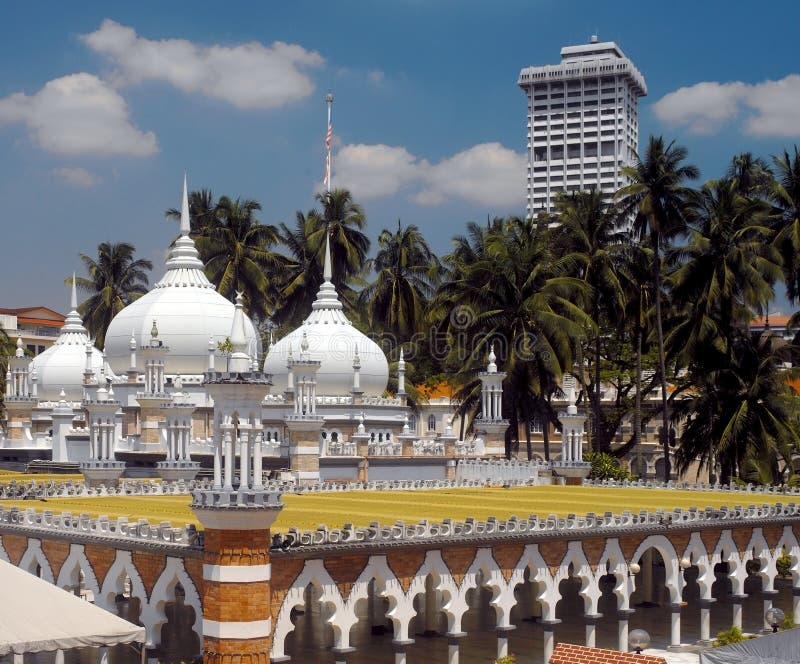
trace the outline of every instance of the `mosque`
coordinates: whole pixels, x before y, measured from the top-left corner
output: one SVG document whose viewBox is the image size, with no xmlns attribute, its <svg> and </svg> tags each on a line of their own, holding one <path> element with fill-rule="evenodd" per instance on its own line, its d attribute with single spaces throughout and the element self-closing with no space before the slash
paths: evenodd
<svg viewBox="0 0 800 664">
<path fill-rule="evenodd" d="M 330 247 L 326 246 L 324 281 L 304 323 L 268 348 L 262 362 L 261 340 L 252 321 L 244 313 L 240 296 L 235 304 L 220 295 L 205 274 L 190 230 L 187 188 L 184 179 L 180 235 L 170 249 L 163 276 L 149 292 L 119 312 L 107 330 L 104 351 L 95 348 L 80 317 L 73 283 L 69 313 L 55 343 L 33 359 L 25 357 L 21 338 L 6 374 L 7 430 L 0 435 L 0 463 L 7 465 L 37 463 L 81 468 L 90 481 L 112 481 L 122 475 L 188 480 L 212 465 L 215 453 L 258 455 L 262 469 L 304 483 L 329 480 L 452 479 L 457 457 L 500 457 L 508 422 L 502 419 L 502 378 L 492 352 L 480 377 L 483 384 L 483 413 L 474 423 L 475 434 L 467 441 L 458 440 L 455 406 L 449 398 L 433 399 L 413 410 L 407 402 L 403 353 L 397 366 L 397 393 L 388 394 L 389 363 L 379 346 L 350 323 L 331 279 Z M 241 384 L 234 402 L 215 408 L 216 385 L 235 376 Z"/>
</svg>

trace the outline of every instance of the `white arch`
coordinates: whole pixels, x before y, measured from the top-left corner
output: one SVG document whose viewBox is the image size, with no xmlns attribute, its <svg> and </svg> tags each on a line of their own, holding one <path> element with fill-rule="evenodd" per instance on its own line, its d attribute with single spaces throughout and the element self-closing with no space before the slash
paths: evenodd
<svg viewBox="0 0 800 664">
<path fill-rule="evenodd" d="M 57 585 L 62 588 L 76 585 L 77 571 L 82 571 L 84 575 L 84 584 L 86 588 L 92 592 L 96 603 L 100 594 L 100 589 L 96 575 L 85 553 L 84 545 L 75 543 L 70 544 L 70 551 L 68 556 L 62 565 L 58 576 Z"/>
<path fill-rule="evenodd" d="M 784 526 L 782 535 L 776 547 L 776 559 L 778 557 L 777 552 L 781 551 L 785 549 L 785 555 L 791 559 L 792 563 L 790 568 L 790 572 L 792 576 L 793 587 L 796 588 L 800 587 L 800 544 L 795 536 L 791 526 Z"/>
<path fill-rule="evenodd" d="M 744 583 L 747 577 L 747 574 L 745 562 L 747 558 L 746 554 L 741 556 L 734 541 L 730 530 L 721 531 L 714 553 L 714 558 L 728 564 L 728 576 L 732 585 L 732 594 L 735 596 L 744 596 Z"/>
<path fill-rule="evenodd" d="M 54 575 L 50 564 L 41 548 L 41 540 L 34 538 L 28 538 L 28 545 L 26 550 L 22 557 L 18 566 L 28 572 L 35 573 L 35 565 L 39 565 L 41 569 L 41 578 L 51 583 L 55 582 Z"/>
<path fill-rule="evenodd" d="M 542 610 L 542 620 L 546 622 L 555 621 L 555 611 L 559 596 L 558 590 L 548 565 L 539 552 L 538 545 L 532 544 L 526 546 L 521 557 L 512 573 L 509 584 L 512 589 L 524 582 L 524 570 L 529 569 L 529 579 L 534 588 L 535 600 L 541 604 Z"/>
<path fill-rule="evenodd" d="M 762 590 L 771 592 L 774 588 L 774 581 L 777 575 L 777 556 L 771 549 L 763 534 L 762 528 L 758 527 L 753 529 L 751 537 L 745 550 L 748 558 L 752 560 L 757 560 L 760 564 L 758 574 L 761 578 L 762 584 Z"/>
<path fill-rule="evenodd" d="M 510 627 L 510 616 L 511 610 L 516 603 L 516 599 L 514 595 L 514 589 L 518 583 L 513 583 L 514 573 L 519 568 L 519 560 L 512 573 L 509 582 L 506 582 L 501 569 L 493 556 L 491 548 L 479 548 L 465 578 L 471 574 L 471 581 L 477 588 L 477 571 L 483 572 L 483 585 L 489 588 L 492 592 L 490 604 L 495 610 L 496 614 L 497 628 Z"/>
<path fill-rule="evenodd" d="M 709 600 L 712 598 L 712 586 L 715 581 L 713 556 L 709 557 L 699 532 L 691 533 L 689 542 L 683 554 L 683 558 L 689 559 L 692 564 L 698 567 L 698 575 L 697 582 L 700 589 L 700 599 Z"/>
<path fill-rule="evenodd" d="M 585 556 L 581 541 L 570 541 L 568 545 L 567 552 L 562 560 L 553 580 L 554 588 L 558 591 L 560 583 L 569 577 L 569 567 L 572 563 L 575 575 L 581 578 L 582 583 L 579 593 L 584 603 L 585 614 L 593 616 L 598 613 L 597 608 L 600 595 L 599 578 L 593 571 Z"/>
<path fill-rule="evenodd" d="M 166 603 L 173 601 L 175 588 L 179 582 L 183 586 L 185 593 L 185 604 L 192 607 L 195 613 L 192 629 L 198 636 L 201 644 L 203 635 L 202 626 L 202 603 L 198 592 L 192 579 L 186 571 L 183 559 L 179 557 L 167 556 L 165 567 L 155 584 L 152 591 L 150 599 L 146 606 L 142 604 L 142 623 L 151 624 L 160 641 L 160 627 L 167 622 L 166 609 Z"/>
<path fill-rule="evenodd" d="M 336 611 L 343 607 L 343 600 L 337 586 L 324 566 L 322 559 L 307 560 L 301 572 L 288 590 L 281 605 L 273 632 L 273 640 L 271 654 L 271 659 L 277 659 L 285 656 L 285 640 L 289 633 L 294 630 L 295 626 L 291 619 L 291 609 L 305 605 L 305 588 L 310 584 L 318 588 L 321 592 L 320 603 L 327 608 L 331 615 L 335 615 Z"/>
<path fill-rule="evenodd" d="M 631 560 L 632 563 L 637 563 L 645 551 L 649 548 L 654 548 L 660 553 L 665 565 L 665 585 L 670 595 L 670 603 L 679 604 L 682 600 L 682 592 L 684 581 L 680 571 L 678 556 L 670 540 L 662 535 L 650 535 L 640 543 Z"/>
<path fill-rule="evenodd" d="M 628 564 L 622 551 L 617 538 L 612 538 L 607 541 L 598 563 L 598 575 L 600 570 L 607 569 L 609 574 L 614 576 L 616 581 L 613 591 L 617 599 L 617 609 L 621 611 L 630 609 L 630 597 L 635 590 L 635 576 L 629 573 Z"/>
</svg>

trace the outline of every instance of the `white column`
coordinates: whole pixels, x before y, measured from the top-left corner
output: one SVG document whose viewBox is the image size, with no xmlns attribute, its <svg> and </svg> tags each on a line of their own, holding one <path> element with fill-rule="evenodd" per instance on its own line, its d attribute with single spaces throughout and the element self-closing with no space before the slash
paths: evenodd
<svg viewBox="0 0 800 664">
<path fill-rule="evenodd" d="M 627 652 L 629 648 L 628 639 L 628 619 L 626 614 L 620 614 L 618 621 L 618 650 L 621 652 Z"/>
<path fill-rule="evenodd" d="M 450 638 L 448 644 L 448 664 L 459 664 L 459 645 L 458 640 L 454 638 Z"/>
<path fill-rule="evenodd" d="M 777 591 L 763 591 L 763 609 L 762 613 L 764 625 L 762 630 L 766 633 L 772 633 L 772 626 L 767 622 L 766 617 L 766 612 L 772 608 L 773 597 L 778 594 Z"/>
<path fill-rule="evenodd" d="M 792 600 L 792 607 L 794 619 L 796 620 L 800 619 L 800 588 L 793 587 L 792 590 L 793 597 Z"/>
<path fill-rule="evenodd" d="M 711 603 L 715 600 L 701 599 L 700 602 L 701 609 L 700 610 L 700 641 L 706 643 L 710 642 L 710 609 Z"/>
<path fill-rule="evenodd" d="M 673 604 L 671 607 L 671 619 L 670 642 L 670 646 L 677 647 L 681 645 L 681 608 L 680 604 Z"/>
<path fill-rule="evenodd" d="M 240 432 L 241 439 L 240 450 L 240 490 L 245 490 L 249 489 L 250 459 L 250 438 L 251 432 L 249 427 L 245 430 Z"/>
<path fill-rule="evenodd" d="M 653 595 L 653 548 L 648 548 L 643 554 L 641 559 L 642 585 L 642 591 L 643 601 L 648 604 L 652 604 L 654 600 Z"/>
<path fill-rule="evenodd" d="M 215 437 L 216 438 L 214 448 L 214 488 L 218 489 L 222 487 L 222 454 L 223 436 L 221 432 L 217 430 Z"/>
<path fill-rule="evenodd" d="M 260 430 L 255 433 L 255 439 L 253 445 L 253 481 L 252 486 L 254 490 L 259 490 L 263 488 L 262 457 L 262 450 L 263 434 Z"/>
<path fill-rule="evenodd" d="M 295 408 L 295 412 L 298 416 L 303 414 L 303 388 L 304 382 L 302 378 L 297 381 L 296 386 Z"/>
<path fill-rule="evenodd" d="M 553 624 L 544 624 L 543 639 L 543 646 L 544 662 L 549 662 L 552 656 L 554 648 L 554 641 Z"/>
<path fill-rule="evenodd" d="M 223 441 L 225 448 L 225 464 L 224 473 L 225 477 L 224 484 L 224 488 L 229 490 L 232 489 L 234 462 L 234 444 L 230 428 L 226 428 L 223 435 Z"/>
<path fill-rule="evenodd" d="M 436 609 L 436 591 L 431 577 L 427 575 L 425 583 L 425 635 L 431 635 L 435 634 L 437 630 Z"/>
<path fill-rule="evenodd" d="M 738 627 L 740 630 L 742 627 L 742 601 L 745 596 L 732 596 L 732 625 Z"/>
<path fill-rule="evenodd" d="M 497 659 L 503 658 L 508 656 L 508 633 L 505 631 L 497 631 Z"/>
<path fill-rule="evenodd" d="M 586 617 L 585 642 L 585 646 L 593 648 L 596 646 L 596 619 L 592 617 Z"/>
</svg>

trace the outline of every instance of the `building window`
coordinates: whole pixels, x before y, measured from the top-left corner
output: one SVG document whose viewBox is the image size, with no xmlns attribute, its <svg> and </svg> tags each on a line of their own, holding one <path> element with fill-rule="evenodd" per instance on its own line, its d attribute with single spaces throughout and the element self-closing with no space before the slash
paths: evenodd
<svg viewBox="0 0 800 664">
<path fill-rule="evenodd" d="M 530 433 L 535 434 L 542 434 L 543 432 L 542 421 L 538 415 L 534 415 L 534 417 L 530 420 L 529 425 Z"/>
<path fill-rule="evenodd" d="M 416 415 L 412 414 L 413 415 L 410 415 L 408 423 L 409 427 L 412 431 L 416 431 L 417 424 L 417 420 Z"/>
<path fill-rule="evenodd" d="M 427 427 L 428 431 L 435 431 L 436 429 L 436 419 L 434 415 L 430 415 L 428 418 Z"/>
</svg>

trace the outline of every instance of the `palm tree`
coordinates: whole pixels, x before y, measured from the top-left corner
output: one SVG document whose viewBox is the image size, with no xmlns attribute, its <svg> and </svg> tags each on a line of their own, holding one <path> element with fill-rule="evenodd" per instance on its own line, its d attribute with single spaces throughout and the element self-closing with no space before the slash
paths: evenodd
<svg viewBox="0 0 800 664">
<path fill-rule="evenodd" d="M 601 346 L 602 338 L 601 327 L 608 329 L 607 322 L 619 320 L 625 306 L 625 295 L 620 276 L 621 251 L 627 240 L 627 235 L 620 227 L 620 221 L 617 209 L 606 201 L 604 194 L 598 190 L 560 194 L 556 201 L 555 208 L 559 223 L 552 231 L 558 259 L 569 271 L 585 281 L 589 288 L 589 307 L 595 328 L 589 339 L 592 346 L 592 363 L 594 371 L 590 395 L 593 413 L 592 446 L 595 451 L 608 452 L 614 431 L 606 431 L 603 425 L 601 406 Z"/>
<path fill-rule="evenodd" d="M 370 261 L 369 267 L 376 272 L 375 281 L 361 292 L 360 301 L 365 307 L 370 320 L 380 324 L 398 340 L 408 340 L 415 333 L 421 330 L 429 300 L 433 295 L 441 273 L 439 261 L 416 226 L 412 225 L 403 228 L 399 220 L 397 231 L 393 233 L 384 228 L 378 239 L 379 249 L 375 258 Z"/>
<path fill-rule="evenodd" d="M 719 464 L 721 482 L 728 483 L 731 477 L 748 471 L 748 459 L 774 460 L 783 450 L 792 448 L 786 443 L 794 437 L 790 425 L 790 389 L 786 379 L 796 371 L 781 369 L 785 362 L 795 359 L 796 349 L 791 345 L 776 344 L 772 335 L 752 336 L 743 331 L 733 340 L 730 363 L 720 363 L 715 367 L 701 367 L 694 374 L 694 390 L 687 397 L 676 402 L 673 419 L 685 422 L 676 456 L 677 468 L 683 473 L 698 459 L 700 468 L 712 470 Z"/>
<path fill-rule="evenodd" d="M 692 230 L 687 244 L 670 251 L 669 262 L 679 265 L 669 277 L 673 303 L 681 307 L 682 314 L 670 331 L 666 344 L 684 364 L 709 363 L 709 354 L 717 353 L 729 363 L 736 331 L 747 327 L 750 321 L 774 296 L 773 285 L 781 276 L 780 256 L 770 243 L 773 232 L 768 226 L 769 206 L 764 200 L 747 198 L 740 192 L 741 183 L 738 179 L 707 182 L 694 198 L 692 205 Z"/>
<path fill-rule="evenodd" d="M 767 162 L 761 158 L 755 157 L 749 151 L 733 157 L 723 179 L 735 183 L 736 190 L 742 195 L 755 198 L 766 198 L 772 189 L 773 181 L 773 174 Z"/>
<path fill-rule="evenodd" d="M 650 136 L 644 159 L 637 158 L 635 167 L 623 167 L 622 172 L 631 182 L 619 190 L 616 196 L 621 201 L 624 211 L 634 218 L 633 230 L 641 241 L 646 241 L 652 251 L 652 269 L 651 276 L 654 296 L 655 320 L 659 362 L 659 376 L 661 385 L 662 415 L 661 441 L 664 454 L 665 468 L 665 481 L 670 480 L 671 468 L 669 455 L 666 368 L 662 314 L 662 252 L 669 247 L 672 240 L 685 232 L 688 191 L 682 182 L 699 178 L 699 171 L 695 166 L 683 164 L 687 156 L 686 149 L 673 143 L 666 145 L 663 138 Z"/>
<path fill-rule="evenodd" d="M 511 421 L 510 434 L 517 438 L 520 418 L 529 427 L 535 400 L 549 395 L 573 362 L 575 341 L 582 338 L 594 324 L 577 303 L 586 296 L 586 283 L 573 277 L 561 275 L 554 268 L 549 244 L 532 221 L 512 217 L 504 221 L 496 220 L 485 230 L 474 224 L 470 226 L 470 238 L 457 239 L 455 252 L 444 258 L 450 277 L 438 290 L 436 308 L 440 314 L 447 312 L 447 328 L 452 347 L 448 361 L 456 370 L 454 381 L 468 388 L 473 380 L 475 371 L 484 366 L 489 344 L 495 341 L 503 370 L 507 372 L 505 404 Z"/>
<path fill-rule="evenodd" d="M 362 208 L 353 200 L 350 192 L 345 189 L 334 189 L 333 191 L 317 194 L 316 199 L 321 206 L 321 212 L 313 217 L 321 222 L 310 236 L 311 243 L 319 248 L 320 252 L 324 251 L 325 243 L 324 239 L 326 231 L 330 237 L 331 257 L 333 274 L 332 281 L 340 294 L 345 294 L 350 288 L 352 282 L 361 276 L 366 262 L 370 246 L 370 240 L 362 231 L 366 224 L 366 220 Z"/>
<path fill-rule="evenodd" d="M 207 235 L 216 222 L 217 218 L 217 204 L 211 190 L 203 188 L 189 193 L 188 197 L 190 218 L 190 227 L 192 235 Z M 165 218 L 169 220 L 180 221 L 181 213 L 180 209 L 170 208 L 165 213 Z"/>
<path fill-rule="evenodd" d="M 76 287 L 91 295 L 81 303 L 78 310 L 90 335 L 95 339 L 95 344 L 98 348 L 103 349 L 105 333 L 113 317 L 126 306 L 146 293 L 149 285 L 147 271 L 152 269 L 151 261 L 144 259 L 134 259 L 135 248 L 132 244 L 123 242 L 117 243 L 103 242 L 98 247 L 98 256 L 96 260 L 86 254 L 79 254 L 89 276 L 75 278 Z M 69 277 L 65 282 L 71 284 L 73 278 Z"/>
<path fill-rule="evenodd" d="M 782 155 L 773 157 L 776 170 L 776 177 L 770 196 L 778 211 L 776 226 L 777 233 L 774 242 L 782 257 L 787 296 L 794 303 L 800 298 L 800 152 L 796 145 L 792 156 L 785 149 Z"/>
<path fill-rule="evenodd" d="M 210 281 L 216 285 L 219 293 L 233 302 L 238 290 L 244 293 L 245 305 L 250 315 L 262 319 L 266 317 L 276 294 L 274 287 L 275 280 L 268 277 L 278 274 L 284 263 L 283 257 L 269 250 L 279 240 L 278 231 L 274 226 L 260 224 L 255 218 L 255 212 L 261 209 L 260 203 L 249 199 L 232 199 L 222 196 L 216 206 L 214 223 L 207 229 L 206 234 L 196 238 L 196 244 Z"/>
</svg>

